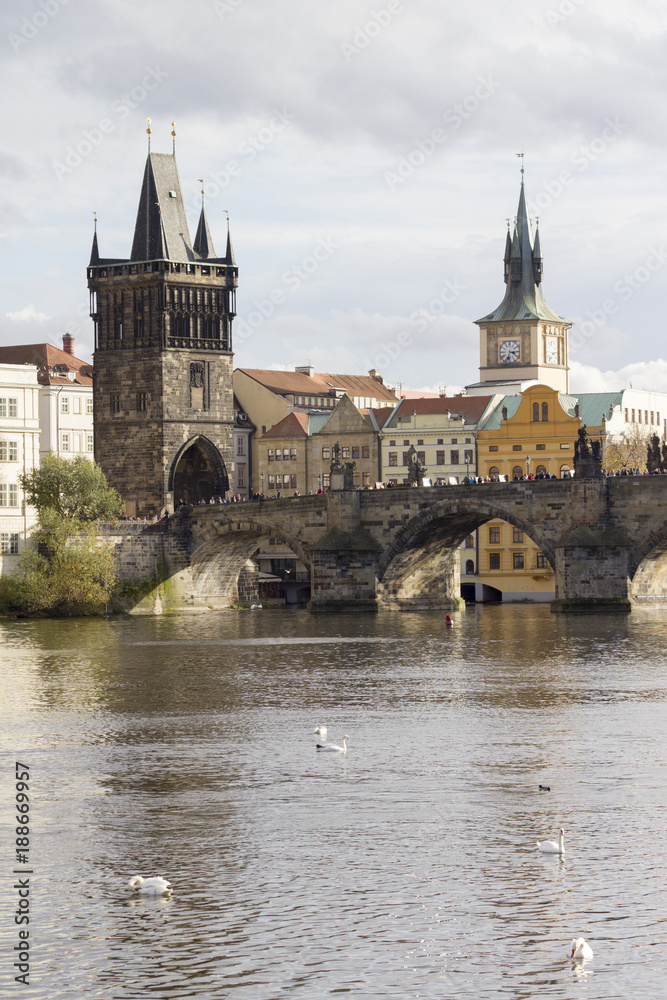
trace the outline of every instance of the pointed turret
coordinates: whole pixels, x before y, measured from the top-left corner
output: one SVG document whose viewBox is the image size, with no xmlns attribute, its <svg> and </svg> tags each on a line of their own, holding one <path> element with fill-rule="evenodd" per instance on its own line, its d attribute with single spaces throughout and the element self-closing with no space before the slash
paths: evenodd
<svg viewBox="0 0 667 1000">
<path fill-rule="evenodd" d="M 504 260 L 505 280 L 507 287 L 503 301 L 494 311 L 477 322 L 504 321 L 531 319 L 549 320 L 562 323 L 568 321 L 551 309 L 544 299 L 541 289 L 542 263 L 539 235 L 536 234 L 534 247 L 531 236 L 531 229 L 527 211 L 525 193 L 522 173 L 519 201 L 512 239 L 507 235 Z"/>
<path fill-rule="evenodd" d="M 232 265 L 236 265 L 232 243 L 231 239 L 229 217 L 227 217 L 227 240 L 225 257 L 224 259 L 226 264 Z"/>
<path fill-rule="evenodd" d="M 171 154 L 149 153 L 146 163 L 142 185 L 130 261 L 147 261 L 161 259 L 180 261 L 193 261 L 195 256 L 190 238 L 175 157 Z"/>
<path fill-rule="evenodd" d="M 199 221 L 193 245 L 194 252 L 202 259 L 215 258 L 216 255 L 207 219 L 205 213 L 204 206 L 202 205 Z"/>
<path fill-rule="evenodd" d="M 508 226 L 505 249 L 504 260 L 504 280 L 507 285 L 509 280 L 510 270 L 510 263 L 512 247 L 512 242 L 510 234 L 509 219 L 508 222 Z"/>
<path fill-rule="evenodd" d="M 99 264 L 100 260 L 98 245 L 96 223 L 95 219 L 95 226 L 90 258 L 89 262 L 89 266 L 94 266 Z"/>
</svg>

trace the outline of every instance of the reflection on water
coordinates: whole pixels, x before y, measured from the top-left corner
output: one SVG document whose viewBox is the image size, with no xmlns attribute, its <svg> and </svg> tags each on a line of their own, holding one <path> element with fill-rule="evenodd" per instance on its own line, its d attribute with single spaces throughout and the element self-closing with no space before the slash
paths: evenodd
<svg viewBox="0 0 667 1000">
<path fill-rule="evenodd" d="M 10 776 L 15 755 L 31 763 L 34 866 L 32 996 L 40 1000 L 143 997 L 322 998 L 340 992 L 354 998 L 553 996 L 560 998 L 661 997 L 664 993 L 660 948 L 664 948 L 665 758 L 666 627 L 659 613 L 582 617 L 552 616 L 546 608 L 493 606 L 467 610 L 448 631 L 437 614 L 311 616 L 298 611 L 2 624 L 2 745 Z M 164 874 L 175 886 L 172 899 L 137 896 L 125 887 L 132 874 Z M 351 735 L 347 756 L 315 754 L 313 728 L 324 723 L 331 741 Z M 539 855 L 534 841 L 555 838 L 561 825 L 566 829 L 566 856 Z M 581 933 L 596 953 L 583 967 L 569 960 L 570 941 Z M 4 811 L 5 840 L 12 833 Z"/>
</svg>

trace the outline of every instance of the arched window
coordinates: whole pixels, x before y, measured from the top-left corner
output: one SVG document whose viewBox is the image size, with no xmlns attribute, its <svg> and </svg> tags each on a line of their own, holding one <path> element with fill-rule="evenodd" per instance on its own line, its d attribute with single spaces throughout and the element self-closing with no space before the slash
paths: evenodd
<svg viewBox="0 0 667 1000">
<path fill-rule="evenodd" d="M 518 479 L 522 478 L 524 474 L 524 469 L 520 466 L 515 466 L 512 471 L 512 479 L 518 478 Z"/>
<path fill-rule="evenodd" d="M 546 473 L 546 467 L 543 465 L 539 465 L 536 470 L 537 475 Z"/>
<path fill-rule="evenodd" d="M 467 559 L 465 565 L 465 575 L 475 575 L 475 567 L 473 559 Z"/>
<path fill-rule="evenodd" d="M 489 468 L 488 473 L 489 476 L 499 476 L 499 471 L 498 467 L 493 466 Z"/>
<path fill-rule="evenodd" d="M 560 468 L 560 474 L 561 478 L 564 478 L 569 477 L 570 473 L 570 469 L 568 465 L 562 465 Z"/>
<path fill-rule="evenodd" d="M 542 421 L 548 421 L 549 417 L 548 416 L 548 403 L 543 401 L 542 406 Z"/>
<path fill-rule="evenodd" d="M 539 403 L 534 401 L 533 406 L 533 422 L 539 422 L 540 418 L 539 413 Z"/>
</svg>

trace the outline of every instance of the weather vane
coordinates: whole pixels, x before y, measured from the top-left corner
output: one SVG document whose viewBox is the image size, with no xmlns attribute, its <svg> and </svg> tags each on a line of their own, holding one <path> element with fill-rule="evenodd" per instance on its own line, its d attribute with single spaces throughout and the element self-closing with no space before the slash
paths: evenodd
<svg viewBox="0 0 667 1000">
<path fill-rule="evenodd" d="M 204 207 L 204 180 L 200 178 L 201 179 L 198 179 L 199 183 L 203 186 L 201 188 L 202 206 L 202 210 Z"/>
<path fill-rule="evenodd" d="M 171 131 L 172 141 L 172 150 L 174 156 L 175 154 L 175 140 L 176 136 L 175 125 L 175 121 L 171 121 L 172 129 L 172 133 Z"/>
<path fill-rule="evenodd" d="M 146 132 L 148 136 L 148 151 L 150 154 L 150 148 L 151 140 L 150 138 L 152 130 L 151 129 L 151 119 L 150 117 L 146 119 L 148 128 L 147 126 Z"/>
<path fill-rule="evenodd" d="M 522 181 L 523 183 L 524 167 L 524 153 L 523 151 L 519 153 L 514 154 L 521 159 L 521 169 Z"/>
</svg>

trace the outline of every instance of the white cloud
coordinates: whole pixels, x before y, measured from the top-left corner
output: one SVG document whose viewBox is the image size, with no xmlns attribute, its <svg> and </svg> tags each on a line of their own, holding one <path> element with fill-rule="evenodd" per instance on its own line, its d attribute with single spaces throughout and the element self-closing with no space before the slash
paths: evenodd
<svg viewBox="0 0 667 1000">
<path fill-rule="evenodd" d="M 38 312 L 33 304 L 29 304 L 22 309 L 14 312 L 9 312 L 5 315 L 11 320 L 20 322 L 31 321 L 43 321 L 48 320 L 52 317 L 44 313 Z"/>
</svg>

